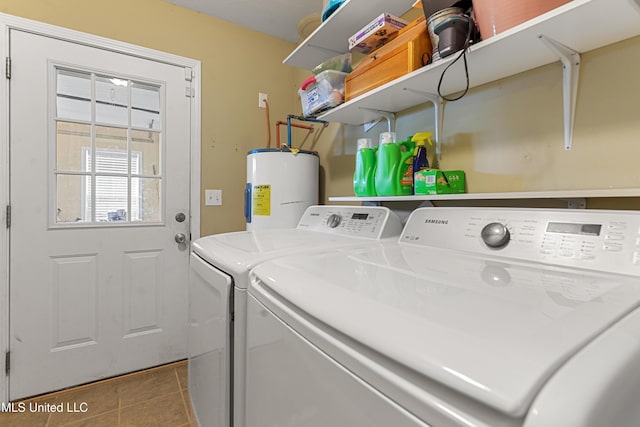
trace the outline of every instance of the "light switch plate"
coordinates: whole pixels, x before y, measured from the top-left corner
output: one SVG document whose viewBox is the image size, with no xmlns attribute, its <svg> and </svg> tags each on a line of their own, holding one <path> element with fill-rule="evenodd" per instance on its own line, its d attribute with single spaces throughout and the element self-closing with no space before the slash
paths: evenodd
<svg viewBox="0 0 640 427">
<path fill-rule="evenodd" d="M 220 189 L 208 189 L 206 190 L 205 191 L 205 206 L 218 206 L 222 205 L 222 190 Z"/>
</svg>

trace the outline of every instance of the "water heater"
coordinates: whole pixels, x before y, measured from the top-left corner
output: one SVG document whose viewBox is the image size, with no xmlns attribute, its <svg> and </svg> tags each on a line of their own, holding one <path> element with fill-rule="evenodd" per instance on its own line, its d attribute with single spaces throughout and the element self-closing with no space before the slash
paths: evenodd
<svg viewBox="0 0 640 427">
<path fill-rule="evenodd" d="M 286 147 L 280 148 L 251 150 L 247 156 L 247 182 L 245 192 L 245 216 L 247 224 L 247 230 L 253 230 L 269 228 L 295 228 L 307 207 L 318 204 L 319 184 L 319 158 L 317 152 L 301 150 L 295 150 Z"/>
</svg>

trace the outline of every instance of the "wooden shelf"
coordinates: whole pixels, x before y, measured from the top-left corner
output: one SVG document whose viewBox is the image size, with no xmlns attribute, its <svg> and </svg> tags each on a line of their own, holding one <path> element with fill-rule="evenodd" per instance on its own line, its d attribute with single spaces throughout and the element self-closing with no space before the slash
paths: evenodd
<svg viewBox="0 0 640 427">
<path fill-rule="evenodd" d="M 558 57 L 539 37 L 543 36 L 579 52 L 585 52 L 640 35 L 640 0 L 574 0 L 560 7 L 481 42 L 470 48 L 468 55 L 470 86 L 474 87 L 557 61 Z M 380 117 L 374 110 L 380 110 L 395 113 L 426 102 L 423 93 L 436 94 L 438 81 L 444 69 L 457 54 L 422 68 L 386 84 L 328 111 L 318 118 L 328 121 L 357 125 L 369 122 Z M 464 64 L 460 61 L 447 72 L 442 88 L 444 94 L 452 94 L 465 88 Z M 338 31 L 332 26 L 320 26 L 310 38 L 319 33 Z M 349 21 L 339 19 L 340 27 Z M 322 61 L 321 57 L 316 57 L 315 64 Z M 352 0 L 344 6 L 359 2 Z M 410 2 L 398 2 L 406 6 Z M 353 30 L 355 23 L 349 30 Z"/>
<path fill-rule="evenodd" d="M 292 66 L 310 70 L 325 61 L 337 55 L 348 52 L 348 38 L 382 13 L 390 13 L 397 16 L 401 15 L 410 9 L 414 1 L 410 0 L 347 0 L 325 21 L 286 58 L 283 63 Z"/>
<path fill-rule="evenodd" d="M 360 197 L 354 196 L 329 197 L 329 201 L 336 202 L 394 202 L 398 201 L 455 200 L 499 200 L 522 199 L 560 199 L 564 200 L 596 198 L 635 197 L 640 197 L 640 188 L 630 188 L 628 189 L 609 189 L 587 190 L 552 191 L 524 192 L 488 193 L 475 193 L 453 194 L 401 196 Z"/>
</svg>

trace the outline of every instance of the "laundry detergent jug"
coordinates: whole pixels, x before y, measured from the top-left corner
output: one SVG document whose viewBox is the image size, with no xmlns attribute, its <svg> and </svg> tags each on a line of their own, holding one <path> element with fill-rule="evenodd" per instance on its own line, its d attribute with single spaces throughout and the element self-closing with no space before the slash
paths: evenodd
<svg viewBox="0 0 640 427">
<path fill-rule="evenodd" d="M 376 155 L 377 147 L 373 147 L 371 138 L 360 138 L 358 141 L 358 149 L 356 155 L 356 162 L 354 176 L 353 180 L 354 192 L 356 196 L 376 196 L 374 176 L 376 161 Z"/>
<path fill-rule="evenodd" d="M 400 168 L 401 169 L 400 182 L 400 195 L 413 195 L 413 167 L 416 143 L 412 141 L 411 136 L 405 141 L 396 143 L 405 150 L 402 154 L 404 161 Z M 409 152 L 409 156 L 405 154 Z"/>
<path fill-rule="evenodd" d="M 403 185 L 403 179 L 408 168 L 412 166 L 413 149 L 411 147 L 415 144 L 410 141 L 406 141 L 399 143 L 395 143 L 395 133 L 391 132 L 383 132 L 380 136 L 380 144 L 378 148 L 378 153 L 375 171 L 375 188 L 378 196 L 387 196 L 408 195 L 412 195 L 412 182 L 408 185 Z M 401 147 L 405 148 L 404 152 Z"/>
</svg>

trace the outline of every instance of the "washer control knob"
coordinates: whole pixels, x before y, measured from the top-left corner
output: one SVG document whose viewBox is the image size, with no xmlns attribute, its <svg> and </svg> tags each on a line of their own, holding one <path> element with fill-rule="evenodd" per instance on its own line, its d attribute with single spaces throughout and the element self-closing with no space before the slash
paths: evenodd
<svg viewBox="0 0 640 427">
<path fill-rule="evenodd" d="M 510 239 L 510 233 L 508 229 L 504 224 L 496 222 L 488 224 L 482 229 L 481 233 L 481 237 L 484 243 L 488 246 L 492 248 L 500 248 L 506 246 Z"/>
<path fill-rule="evenodd" d="M 331 228 L 336 228 L 340 224 L 342 219 L 340 215 L 336 214 L 332 214 L 328 217 L 327 222 L 327 226 Z"/>
</svg>

